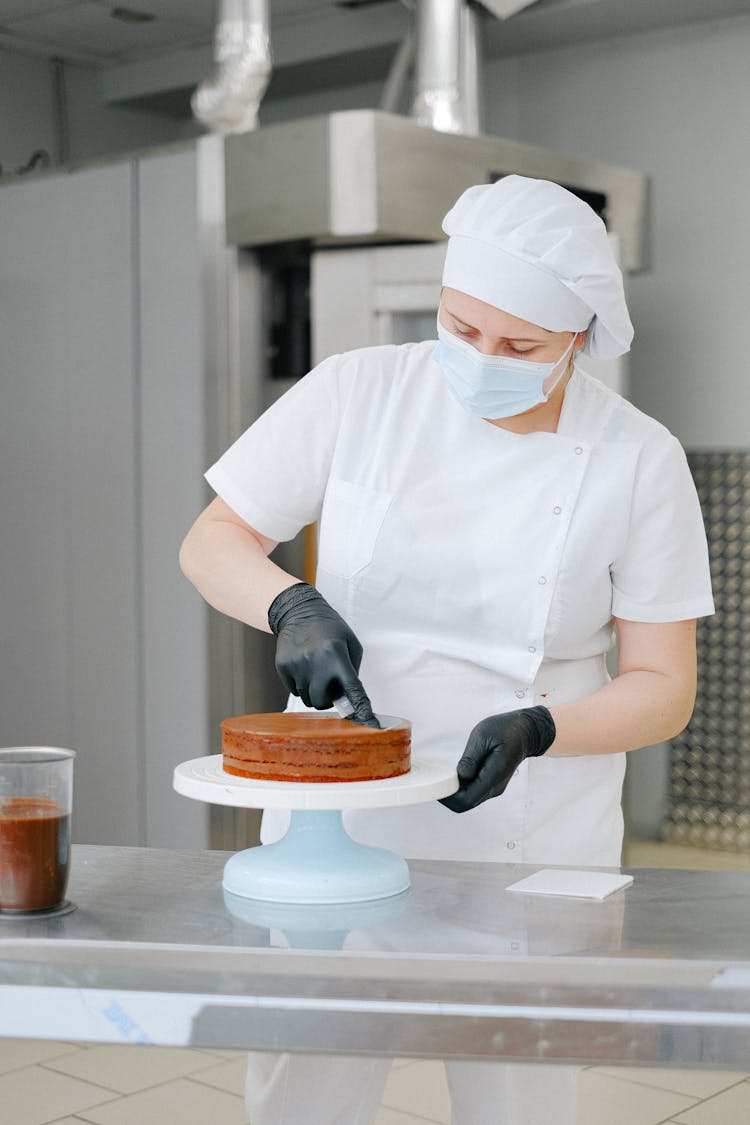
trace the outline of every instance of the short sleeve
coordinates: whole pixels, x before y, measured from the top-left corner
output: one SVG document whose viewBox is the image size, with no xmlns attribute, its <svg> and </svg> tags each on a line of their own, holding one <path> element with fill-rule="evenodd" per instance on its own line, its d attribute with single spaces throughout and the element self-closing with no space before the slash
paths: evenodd
<svg viewBox="0 0 750 1125">
<path fill-rule="evenodd" d="M 612 615 L 628 620 L 657 623 L 683 620 L 710 615 L 714 612 L 706 537 L 698 497 L 683 449 L 672 435 L 662 431 L 642 448 L 636 472 L 628 532 L 620 555 L 611 566 L 613 589 Z"/>
<path fill-rule="evenodd" d="M 206 480 L 234 512 L 263 535 L 278 541 L 290 540 L 306 525 L 318 519 L 329 474 L 340 416 L 338 370 L 339 357 L 334 356 L 320 364 L 298 382 L 257 419 L 205 474 Z"/>
</svg>

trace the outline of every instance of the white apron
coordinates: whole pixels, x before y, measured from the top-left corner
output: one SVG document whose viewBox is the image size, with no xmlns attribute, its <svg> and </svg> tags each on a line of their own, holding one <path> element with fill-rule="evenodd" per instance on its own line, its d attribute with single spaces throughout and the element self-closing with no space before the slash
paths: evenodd
<svg viewBox="0 0 750 1125">
<path fill-rule="evenodd" d="M 582 484 L 590 473 L 595 442 L 557 433 L 513 434 L 455 410 L 413 422 L 398 447 L 355 453 L 340 441 L 321 516 L 317 588 L 350 624 L 365 648 L 360 675 L 377 713 L 407 717 L 413 722 L 413 756 L 429 754 L 457 763 L 473 725 L 487 716 L 541 703 L 550 707 L 597 690 L 609 680 L 600 637 L 598 654 L 575 660 L 545 659 L 545 648 L 566 615 L 566 605 L 554 596 Z M 436 802 L 408 808 L 348 811 L 346 828 L 355 839 L 395 850 L 410 858 L 605 865 L 619 865 L 622 836 L 621 794 L 625 754 L 558 758 L 546 756 L 523 763 L 503 795 L 459 816 Z M 282 835 L 289 816 L 265 813 L 262 839 L 268 843 Z M 586 577 L 581 575 L 580 591 L 585 617 Z M 305 709 L 298 699 L 291 700 L 292 709 Z M 611 594 L 598 589 L 599 604 Z"/>
</svg>

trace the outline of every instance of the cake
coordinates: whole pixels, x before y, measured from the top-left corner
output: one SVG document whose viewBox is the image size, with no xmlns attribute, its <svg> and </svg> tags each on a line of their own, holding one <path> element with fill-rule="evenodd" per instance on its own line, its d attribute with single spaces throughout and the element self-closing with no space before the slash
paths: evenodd
<svg viewBox="0 0 750 1125">
<path fill-rule="evenodd" d="M 385 730 L 366 726 L 330 714 L 287 712 L 243 715 L 221 721 L 223 767 L 226 772 L 242 777 L 265 780 L 316 783 L 367 781 L 389 778 L 407 773 L 410 769 L 410 724 L 405 720 L 390 720 Z"/>
</svg>

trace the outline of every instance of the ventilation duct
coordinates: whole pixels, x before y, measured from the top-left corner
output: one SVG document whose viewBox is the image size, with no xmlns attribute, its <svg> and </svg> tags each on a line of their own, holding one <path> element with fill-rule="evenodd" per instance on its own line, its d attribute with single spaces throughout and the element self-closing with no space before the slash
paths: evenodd
<svg viewBox="0 0 750 1125">
<path fill-rule="evenodd" d="M 272 73 L 269 28 L 268 0 L 221 0 L 214 40 L 215 72 L 197 87 L 190 101 L 194 115 L 209 131 L 224 134 L 244 133 L 256 129 L 259 106 Z"/>
<path fill-rule="evenodd" d="M 480 51 L 478 23 L 480 16 L 476 7 L 465 0 L 418 0 L 416 11 L 416 53 L 415 94 L 411 114 L 418 122 L 441 132 L 478 135 L 481 131 L 480 112 Z"/>
</svg>

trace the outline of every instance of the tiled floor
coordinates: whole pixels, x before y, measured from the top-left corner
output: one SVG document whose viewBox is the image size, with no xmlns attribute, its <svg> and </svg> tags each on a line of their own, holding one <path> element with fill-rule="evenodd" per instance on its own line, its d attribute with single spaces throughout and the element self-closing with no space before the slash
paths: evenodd
<svg viewBox="0 0 750 1125">
<path fill-rule="evenodd" d="M 246 1059 L 244 1052 L 162 1048 L 105 1046 L 19 1040 L 0 1040 L 0 1125 L 164 1125 L 248 1125 L 243 1098 Z M 591 1067 L 582 1072 L 577 1125 L 722 1125 L 750 1120 L 750 1064 L 747 1075 L 732 1071 L 690 1071 L 674 1069 Z M 394 1064 L 375 1125 L 450 1125 L 450 1101 L 442 1063 L 400 1060 Z M 748 868 L 750 857 L 727 855 L 668 845 L 634 843 L 625 848 L 625 865 L 706 868 Z"/>
</svg>

